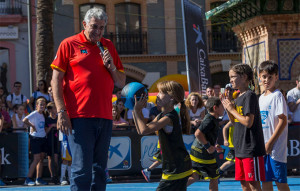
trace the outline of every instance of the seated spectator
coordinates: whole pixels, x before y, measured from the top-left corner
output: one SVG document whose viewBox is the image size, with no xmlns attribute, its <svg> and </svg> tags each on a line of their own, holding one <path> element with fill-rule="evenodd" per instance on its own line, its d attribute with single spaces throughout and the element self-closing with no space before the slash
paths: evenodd
<svg viewBox="0 0 300 191">
<path fill-rule="evenodd" d="M 118 111 L 118 107 L 115 105 L 114 104 L 112 109 L 113 125 L 113 129 L 111 130 L 116 130 L 120 129 L 116 127 L 118 126 L 126 126 L 130 124 L 120 116 L 120 112 Z"/>
<path fill-rule="evenodd" d="M 298 125 L 300 125 L 300 74 L 299 74 L 296 79 L 296 87 L 290 90 L 287 94 L 287 100 L 288 106 L 290 111 L 293 112 L 292 122 Z"/>
<path fill-rule="evenodd" d="M 224 92 L 224 96 L 229 98 L 231 101 L 232 97 L 232 96 L 234 89 L 233 89 L 231 84 L 230 83 L 226 85 L 225 88 Z"/>
<path fill-rule="evenodd" d="M 12 118 L 13 113 L 14 115 L 13 107 L 14 105 L 19 104 L 23 105 L 24 107 L 25 108 L 26 108 L 27 102 L 27 97 L 25 95 L 21 94 L 22 84 L 22 83 L 17 81 L 14 83 L 13 92 L 13 93 L 8 95 L 6 99 L 6 102 L 9 110 L 9 114 Z"/>
<path fill-rule="evenodd" d="M 155 108 L 155 104 L 152 102 L 147 102 L 146 108 L 150 111 L 154 106 Z"/>
<path fill-rule="evenodd" d="M 50 100 L 53 101 L 54 101 L 53 95 L 52 88 L 50 85 L 48 88 L 48 93 L 50 96 Z"/>
<path fill-rule="evenodd" d="M 4 118 L 1 112 L 0 113 L 0 134 L 2 131 L 4 122 Z M 1 151 L 0 153 L 1 155 Z M 1 164 L 0 166 L 1 168 Z M 1 176 L 1 172 L 0 174 Z M 1 158 L 1 157 L 0 156 L 0 158 Z"/>
<path fill-rule="evenodd" d="M 117 100 L 122 99 L 121 98 L 121 95 L 122 89 L 118 88 L 117 89 L 115 94 L 117 99 L 115 102 L 114 100 L 113 104 L 117 104 Z"/>
<path fill-rule="evenodd" d="M 25 117 L 25 109 L 23 105 L 19 104 L 18 104 L 14 106 L 15 110 L 15 113 L 13 115 L 11 120 L 12 120 L 13 129 L 17 129 L 12 132 L 27 132 L 27 126 L 23 121 L 23 120 Z M 20 129 L 21 127 L 21 131 Z"/>
<path fill-rule="evenodd" d="M 227 99 L 232 100 L 232 95 L 234 90 L 233 89 L 231 84 L 230 83 L 226 85 L 225 88 L 224 93 L 223 95 L 219 95 L 219 97 L 223 98 L 221 99 L 225 98 L 229 98 Z M 227 124 L 229 122 L 229 118 L 227 113 L 228 112 L 224 111 L 224 115 L 221 117 L 221 121 L 219 123 L 220 126 L 222 127 L 222 126 Z M 223 144 L 223 141 L 222 142 Z"/>
<path fill-rule="evenodd" d="M 142 110 L 143 115 L 144 119 L 144 122 L 147 123 L 149 119 L 149 115 L 150 113 L 148 109 L 146 107 L 146 103 L 144 107 Z M 130 126 L 131 125 L 135 125 L 133 119 L 133 113 L 132 115 L 133 110 L 129 109 L 127 113 L 127 118 Z"/>
<path fill-rule="evenodd" d="M 46 99 L 47 103 L 51 101 L 51 97 L 48 92 L 48 88 L 47 84 L 45 80 L 39 80 L 38 84 L 38 88 L 37 91 L 33 92 L 32 97 L 30 97 L 29 106 L 31 111 L 34 111 L 35 109 L 36 103 L 35 103 L 37 99 L 37 98 L 42 97 L 44 97 Z"/>
<path fill-rule="evenodd" d="M 207 87 L 206 92 L 206 96 L 208 96 L 208 98 L 215 96 L 214 95 L 214 89 L 211 87 Z"/>
<path fill-rule="evenodd" d="M 124 107 L 124 101 L 123 103 L 122 99 L 118 99 L 116 102 L 117 108 L 118 106 L 118 111 L 120 112 L 120 116 L 124 119 L 127 120 L 127 115 L 128 109 Z"/>
<path fill-rule="evenodd" d="M 209 96 L 205 95 L 201 97 L 203 98 L 202 99 L 204 103 L 204 107 L 205 106 L 208 99 L 208 97 Z"/>
<path fill-rule="evenodd" d="M 5 102 L 6 98 L 6 95 L 3 87 L 0 87 L 0 100 L 2 100 L 2 102 Z"/>
<path fill-rule="evenodd" d="M 11 123 L 11 118 L 8 112 L 6 111 L 8 110 L 7 107 L 5 103 L 0 102 L 0 107 L 1 105 L 0 111 L 4 119 L 3 125 L 3 129 L 10 128 L 12 126 Z"/>
<path fill-rule="evenodd" d="M 193 134 L 200 125 L 205 115 L 205 110 L 204 103 L 199 93 L 195 92 L 193 92 L 189 94 L 185 102 L 186 107 L 187 106 L 190 118 L 191 128 L 191 133 Z"/>
<path fill-rule="evenodd" d="M 149 117 L 149 121 L 147 122 L 149 122 L 153 121 L 158 114 L 161 113 L 161 106 L 158 106 L 157 104 L 157 100 L 156 102 L 156 106 L 152 107 L 150 110 Z"/>
</svg>

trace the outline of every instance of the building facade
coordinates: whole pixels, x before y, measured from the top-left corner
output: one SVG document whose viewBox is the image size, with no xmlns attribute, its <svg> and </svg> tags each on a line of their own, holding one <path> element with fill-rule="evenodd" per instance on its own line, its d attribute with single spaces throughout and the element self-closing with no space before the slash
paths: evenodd
<svg viewBox="0 0 300 191">
<path fill-rule="evenodd" d="M 61 41 L 65 38 L 78 33 L 82 30 L 82 22 L 84 15 L 89 8 L 98 7 L 106 11 L 109 18 L 108 24 L 105 33 L 105 37 L 113 41 L 123 63 L 127 77 L 127 82 L 136 81 L 142 82 L 150 87 L 155 81 L 164 76 L 171 74 L 185 74 L 186 70 L 181 1 L 182 0 L 77 0 L 55 0 L 53 26 L 54 36 L 54 51 L 55 53 Z M 5 11 L 0 13 L 1 27 L 17 27 L 19 35 L 13 39 L 0 38 L 0 51 L 6 52 L 6 59 L 0 58 L 0 64 L 4 62 L 8 63 L 8 88 L 16 80 L 24 82 L 24 94 L 29 95 L 28 27 L 27 26 L 27 0 L 3 0 L 6 4 L 0 4 L 1 9 L 5 9 L 12 6 L 22 10 L 18 12 L 13 12 Z M 241 62 L 242 59 L 237 38 L 231 30 L 223 23 L 217 22 L 205 21 L 207 41 L 209 53 L 210 68 L 212 75 L 212 80 L 214 84 L 219 84 L 224 85 L 229 82 L 227 73 L 230 65 Z M 224 2 L 212 0 L 207 1 L 203 0 L 194 0 L 205 12 L 215 7 Z M 35 1 L 32 1 L 32 13 L 33 42 L 35 42 L 35 30 L 36 26 L 35 9 Z M 21 18 L 17 23 L 15 17 Z M 12 22 L 7 22 L 9 17 Z M 203 19 L 205 20 L 205 16 L 203 13 Z"/>
<path fill-rule="evenodd" d="M 15 81 L 19 81 L 23 83 L 22 93 L 26 94 L 28 97 L 30 92 L 29 76 L 28 45 L 28 33 L 27 10 L 27 1 L 13 0 L 2 0 L 0 3 L 0 55 L 1 77 L 1 85 L 7 88 L 8 91 L 11 91 L 12 86 Z M 32 30 L 35 31 L 36 25 L 36 18 L 34 15 L 32 18 Z M 35 10 L 32 6 L 32 14 L 35 15 Z M 35 40 L 35 33 L 33 33 L 33 43 Z M 36 1 L 32 0 L 30 2 L 34 5 Z M 4 70 L 6 64 L 6 72 Z M 33 46 L 33 51 L 35 51 L 34 48 Z M 4 81 L 2 80 L 7 79 Z"/>
<path fill-rule="evenodd" d="M 300 14 L 300 2 L 297 0 L 287 0 L 283 1 L 277 0 L 231 0 L 207 13 L 207 17 L 210 17 L 211 22 L 216 21 L 226 21 L 241 41 L 242 47 L 242 62 L 248 64 L 254 69 L 258 67 L 260 63 L 266 60 L 274 60 L 279 65 L 279 75 L 278 88 L 284 90 L 285 92 L 296 86 L 295 85 L 296 79 L 300 72 L 300 26 L 300 22 L 299 18 Z M 261 85 L 261 87 L 261 93 L 263 90 Z"/>
</svg>

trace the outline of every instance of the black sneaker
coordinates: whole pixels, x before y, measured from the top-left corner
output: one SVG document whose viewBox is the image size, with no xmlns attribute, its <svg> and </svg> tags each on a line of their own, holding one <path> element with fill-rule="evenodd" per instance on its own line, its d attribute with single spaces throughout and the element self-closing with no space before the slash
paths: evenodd
<svg viewBox="0 0 300 191">
<path fill-rule="evenodd" d="M 51 178 L 51 182 L 56 185 L 59 185 L 60 183 L 59 179 L 57 179 L 59 178 L 55 176 Z"/>
</svg>

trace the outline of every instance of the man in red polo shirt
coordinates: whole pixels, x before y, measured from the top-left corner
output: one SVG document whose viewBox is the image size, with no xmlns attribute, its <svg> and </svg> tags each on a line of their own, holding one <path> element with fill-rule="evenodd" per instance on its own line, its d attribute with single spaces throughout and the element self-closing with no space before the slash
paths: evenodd
<svg viewBox="0 0 300 191">
<path fill-rule="evenodd" d="M 111 137 L 112 123 L 112 92 L 115 85 L 121 89 L 125 84 L 125 77 L 124 70 L 116 50 L 111 41 L 102 37 L 107 21 L 107 15 L 102 9 L 93 8 L 87 11 L 83 22 L 84 30 L 80 33 L 63 40 L 59 47 L 55 58 L 51 66 L 53 69 L 52 83 L 53 94 L 58 113 L 58 128 L 64 133 L 68 135 L 68 139 L 70 144 L 72 159 L 71 190 L 106 190 L 106 183 L 105 170 L 107 163 L 107 155 Z M 98 40 L 102 43 L 105 50 L 102 54 L 97 44 Z"/>
</svg>

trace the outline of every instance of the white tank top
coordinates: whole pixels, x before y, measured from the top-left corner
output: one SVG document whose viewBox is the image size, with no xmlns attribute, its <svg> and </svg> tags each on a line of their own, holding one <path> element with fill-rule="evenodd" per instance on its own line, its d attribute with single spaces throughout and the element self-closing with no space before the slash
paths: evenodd
<svg viewBox="0 0 300 191">
<path fill-rule="evenodd" d="M 25 115 L 23 114 L 20 120 L 17 114 L 15 114 L 17 127 L 20 128 L 22 128 L 24 125 L 23 119 L 25 118 Z M 25 132 L 23 131 L 14 131 L 17 132 Z"/>
<path fill-rule="evenodd" d="M 194 112 L 193 114 L 192 110 L 189 110 L 189 114 L 192 121 L 196 119 L 200 119 L 201 121 L 201 114 L 203 110 L 204 112 L 205 108 L 206 107 L 201 107 L 203 108 L 198 108 L 195 114 Z"/>
</svg>

